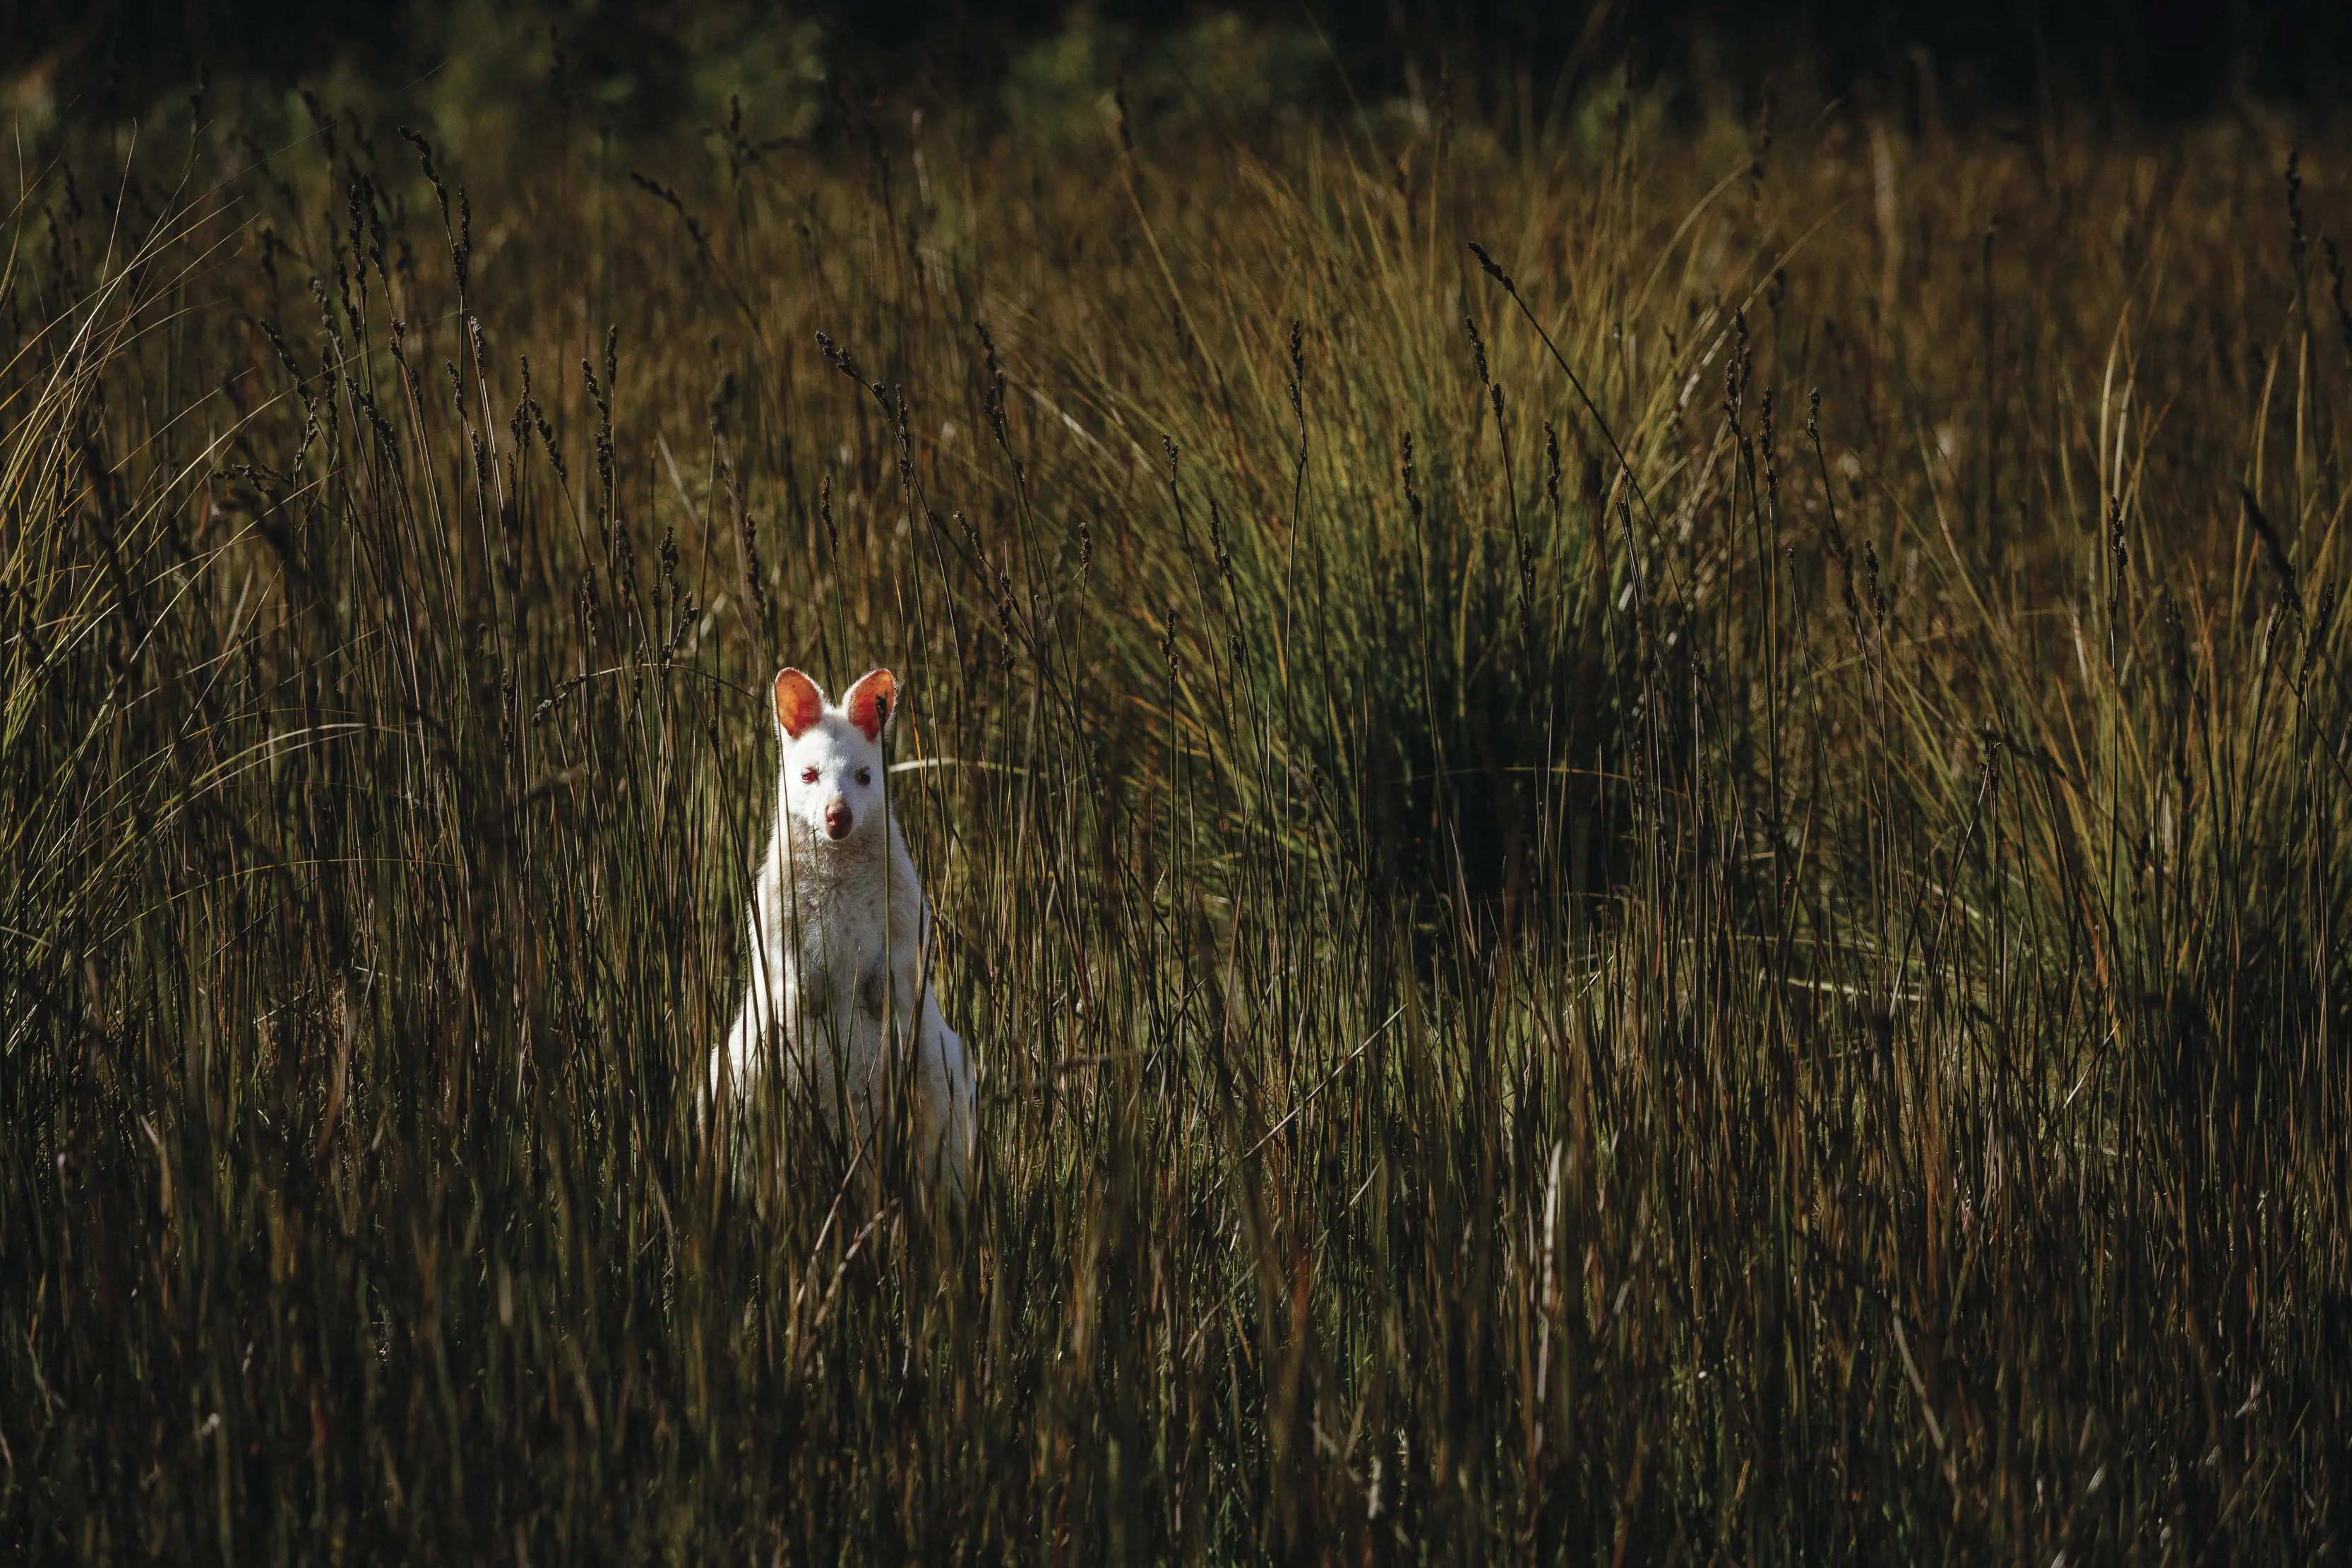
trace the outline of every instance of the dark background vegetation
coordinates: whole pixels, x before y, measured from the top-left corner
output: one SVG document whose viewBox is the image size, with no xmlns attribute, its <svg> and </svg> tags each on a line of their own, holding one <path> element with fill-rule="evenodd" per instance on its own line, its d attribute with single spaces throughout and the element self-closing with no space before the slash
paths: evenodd
<svg viewBox="0 0 2352 1568">
<path fill-rule="evenodd" d="M 2325 0 L 2095 0 L 2082 4 L 1949 5 L 1856 0 L 1741 4 L 1737 0 L 1658 0 L 1654 3 L 1449 5 L 1441 0 L 1187 6 L 1114 0 L 1076 10 L 1142 42 L 1213 12 L 1236 14 L 1262 27 L 1321 35 L 1328 52 L 1308 87 L 1314 97 L 1402 92 L 1409 71 L 1449 70 L 1475 82 L 1524 75 L 1541 95 L 1570 92 L 1597 71 L 1752 98 L 1796 77 L 1822 96 L 1854 94 L 1918 112 L 2014 120 L 2068 106 L 2116 120 L 2173 122 L 2260 101 L 2327 110 L 2352 80 L 2352 8 Z M 1024 49 L 1064 28 L 1074 9 L 1052 0 L 973 5 L 962 0 L 881 0 L 776 8 L 732 0 L 533 0 L 514 6 L 458 0 L 301 4 L 297 0 L 105 0 L 85 6 L 9 0 L 0 5 L 0 71 L 39 70 L 77 112 L 110 116 L 194 85 L 201 72 L 240 74 L 281 86 L 352 60 L 379 82 L 402 83 L 427 75 L 487 26 L 559 28 L 579 77 L 642 123 L 685 99 L 694 52 L 710 34 L 788 21 L 815 23 L 830 57 L 849 75 L 885 84 L 917 78 L 955 91 L 992 85 Z"/>
</svg>

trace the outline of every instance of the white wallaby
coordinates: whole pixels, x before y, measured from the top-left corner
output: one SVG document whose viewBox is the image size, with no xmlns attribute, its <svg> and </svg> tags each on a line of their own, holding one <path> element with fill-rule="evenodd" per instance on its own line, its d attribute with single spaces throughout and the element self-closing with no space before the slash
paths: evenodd
<svg viewBox="0 0 2352 1568">
<path fill-rule="evenodd" d="M 772 688 L 781 759 L 774 827 L 750 909 L 750 977 L 741 1009 L 710 1070 L 713 1098 L 744 1094 L 775 1056 L 790 1090 L 809 1094 L 837 1130 L 845 1093 L 852 1137 L 863 1141 L 883 1125 L 909 1124 L 919 1141 L 917 1168 L 959 1209 L 966 1193 L 974 1130 L 974 1078 L 962 1041 L 943 1019 L 935 994 L 933 919 L 897 823 L 886 808 L 883 739 L 895 715 L 895 678 L 885 669 L 865 674 L 835 708 L 809 675 L 787 667 Z"/>
</svg>

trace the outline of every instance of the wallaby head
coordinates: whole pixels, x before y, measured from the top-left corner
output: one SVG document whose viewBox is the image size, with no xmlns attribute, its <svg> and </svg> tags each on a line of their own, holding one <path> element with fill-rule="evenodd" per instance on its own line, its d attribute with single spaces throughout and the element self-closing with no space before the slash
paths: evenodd
<svg viewBox="0 0 2352 1568">
<path fill-rule="evenodd" d="M 887 670 L 873 670 L 852 685 L 839 707 L 829 706 L 816 682 L 798 669 L 782 670 L 774 684 L 775 714 L 781 735 L 782 767 L 780 786 L 780 810 L 800 828 L 823 840 L 845 843 L 878 830 L 884 809 L 882 739 L 895 716 L 895 679 Z"/>
</svg>

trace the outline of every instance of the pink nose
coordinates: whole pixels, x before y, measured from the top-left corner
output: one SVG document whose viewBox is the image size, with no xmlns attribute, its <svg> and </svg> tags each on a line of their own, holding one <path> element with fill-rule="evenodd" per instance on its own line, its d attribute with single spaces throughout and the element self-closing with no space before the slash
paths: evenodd
<svg viewBox="0 0 2352 1568">
<path fill-rule="evenodd" d="M 824 824 L 829 836 L 836 841 L 846 837 L 854 826 L 854 814 L 845 801 L 837 800 L 825 807 Z"/>
</svg>

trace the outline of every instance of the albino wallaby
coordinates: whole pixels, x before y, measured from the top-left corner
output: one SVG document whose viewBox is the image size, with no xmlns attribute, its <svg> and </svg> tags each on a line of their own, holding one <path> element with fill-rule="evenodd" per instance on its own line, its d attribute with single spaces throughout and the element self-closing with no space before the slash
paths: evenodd
<svg viewBox="0 0 2352 1568">
<path fill-rule="evenodd" d="M 848 1097 L 853 1135 L 862 1141 L 905 1113 L 919 1142 L 918 1165 L 934 1189 L 960 1209 L 966 1191 L 974 1130 L 974 1078 L 962 1041 L 943 1019 L 934 993 L 934 924 L 903 839 L 885 803 L 883 739 L 895 715 L 896 680 L 878 668 L 857 681 L 836 708 L 807 674 L 789 667 L 777 675 L 772 692 L 781 759 L 774 827 L 749 912 L 751 974 L 743 1003 L 723 1049 L 711 1062 L 712 1095 L 741 1094 L 759 1078 L 772 1051 L 781 1060 L 789 1090 L 810 1092 L 832 1125 L 839 1129 L 842 1095 Z"/>
</svg>

